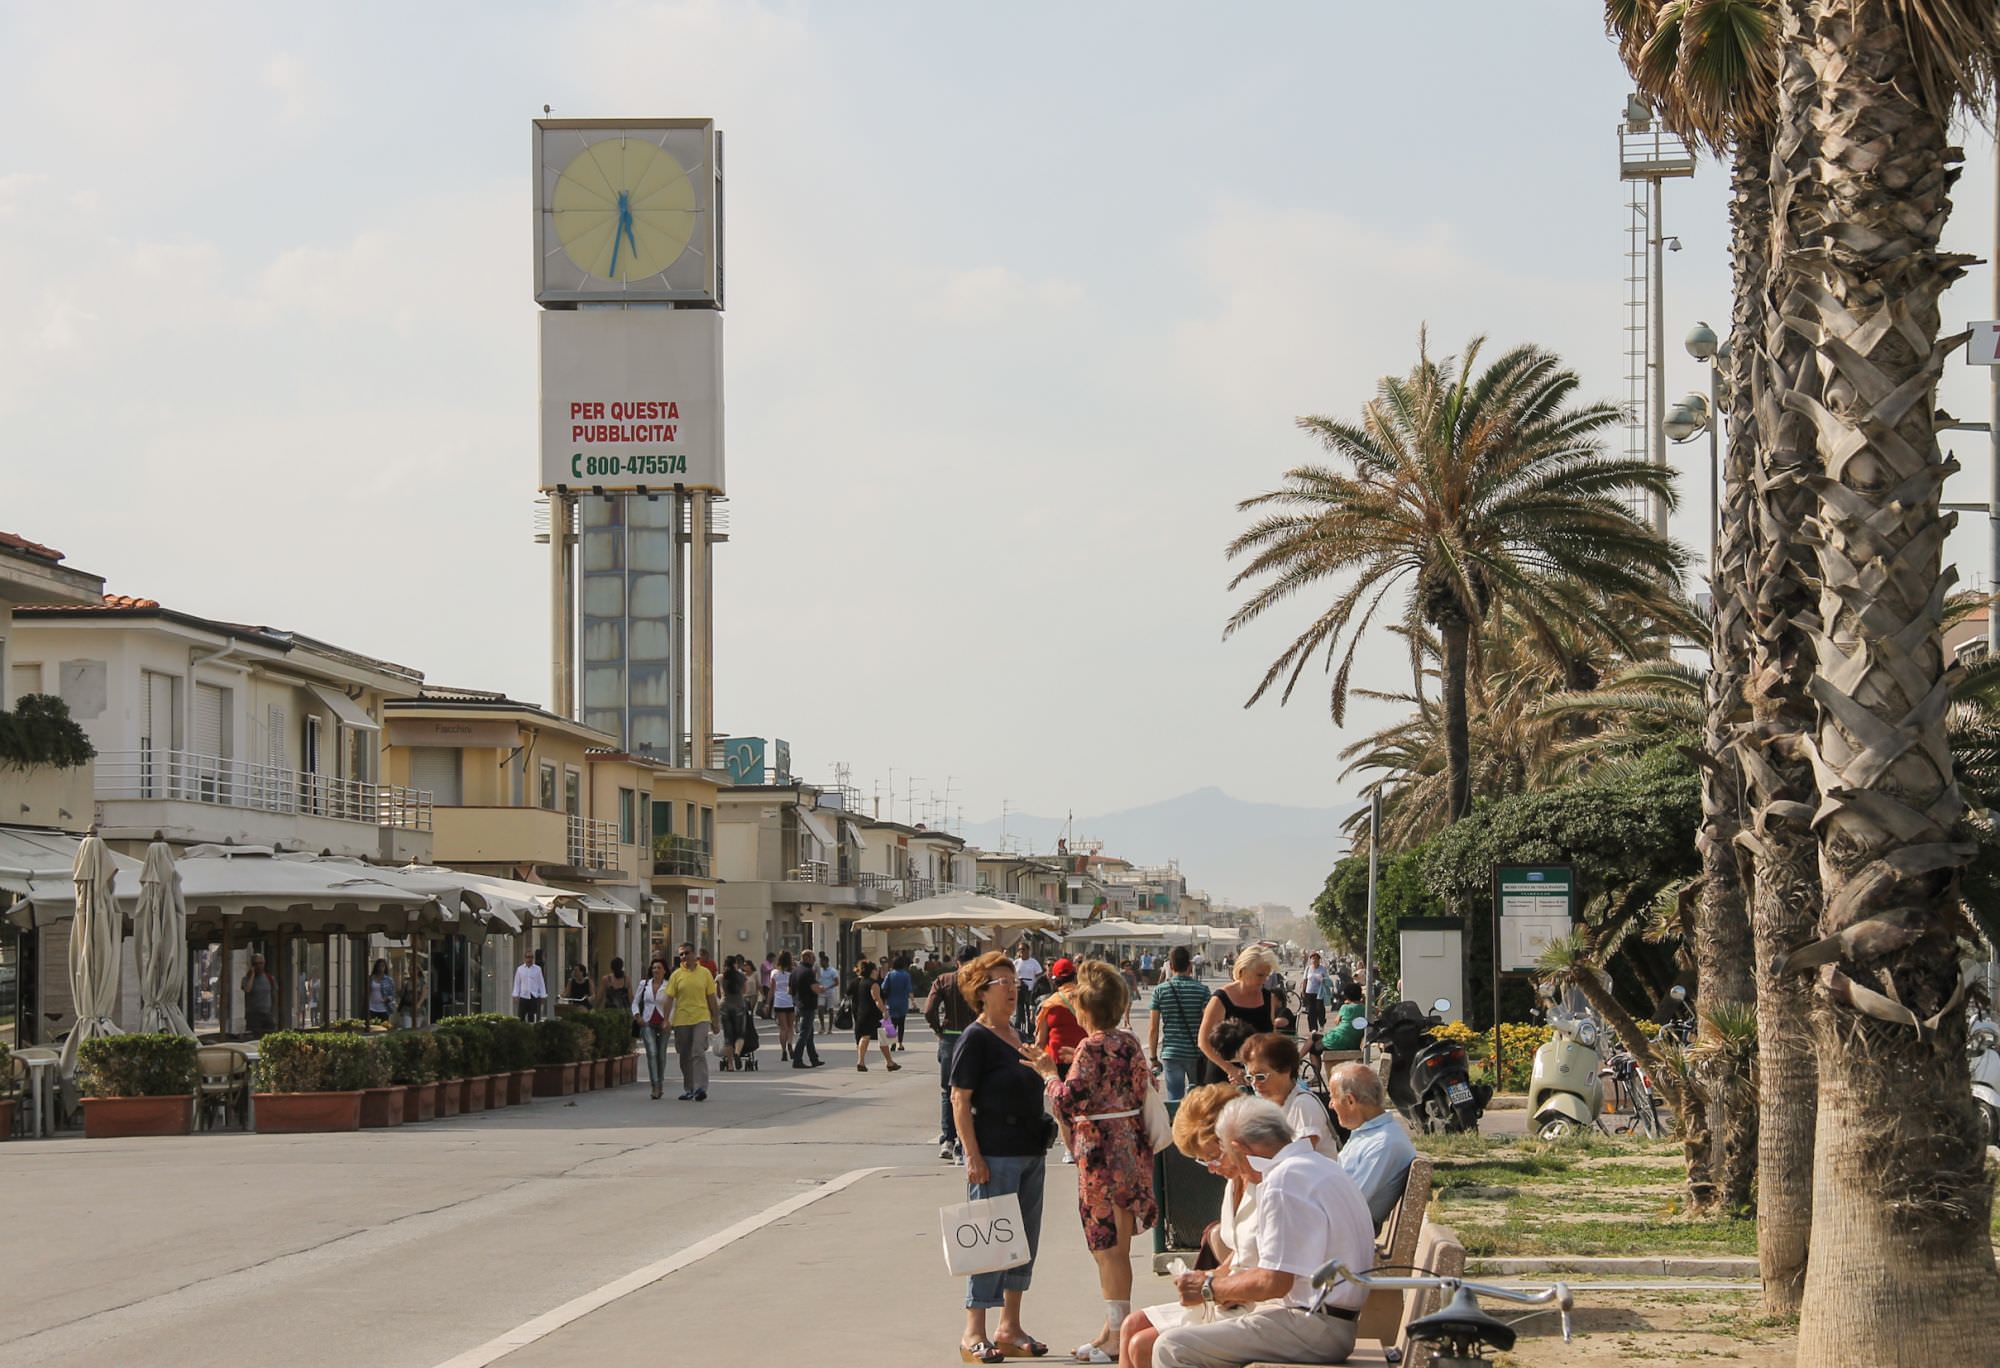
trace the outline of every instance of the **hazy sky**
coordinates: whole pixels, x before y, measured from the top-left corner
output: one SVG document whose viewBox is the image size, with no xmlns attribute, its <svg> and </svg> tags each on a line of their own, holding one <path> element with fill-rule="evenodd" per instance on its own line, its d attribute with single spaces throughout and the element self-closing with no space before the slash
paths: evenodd
<svg viewBox="0 0 2000 1368">
<path fill-rule="evenodd" d="M 0 259 L 13 283 L 0 343 L 0 526 L 58 546 L 111 587 L 199 613 L 286 626 L 421 668 L 434 681 L 548 698 L 546 550 L 532 543 L 537 383 L 530 244 L 530 119 L 538 114 L 714 116 L 728 138 L 728 443 L 734 540 L 719 553 L 718 704 L 724 730 L 788 738 L 802 774 L 944 790 L 968 816 L 1128 807 L 1212 783 L 1252 800 L 1316 804 L 1345 798 L 1322 686 L 1245 713 L 1240 703 L 1309 606 L 1223 645 L 1234 504 L 1316 450 L 1291 427 L 1300 412 L 1354 413 L 1382 373 L 1408 367 L 1423 323 L 1441 352 L 1474 334 L 1551 345 L 1580 369 L 1591 397 L 1622 398 L 1623 203 L 1614 130 L 1626 83 L 1591 3 L 1189 4 L 1147 4 L 666 4 L 29 7 L 0 10 L 0 114 L 14 131 L 0 169 Z M 1670 185 L 1668 332 L 1728 315 L 1722 173 Z M 1981 255 L 1991 229 L 1991 141 L 1975 130 L 1952 239 Z M 1985 377 L 1953 365 L 1946 402 L 1981 418 Z M 1988 273 L 1976 270 L 1946 319 L 1987 317 Z M 1383 636 L 1364 683 L 1403 686 L 1402 654 Z M 1675 532 L 1706 543 L 1705 471 Z M 1984 451 L 1971 444 L 1953 498 L 1981 496 Z M 1987 547 L 1979 520 L 1952 545 L 1977 570 Z M 1672 392 L 1706 382 L 1675 348 Z"/>
</svg>

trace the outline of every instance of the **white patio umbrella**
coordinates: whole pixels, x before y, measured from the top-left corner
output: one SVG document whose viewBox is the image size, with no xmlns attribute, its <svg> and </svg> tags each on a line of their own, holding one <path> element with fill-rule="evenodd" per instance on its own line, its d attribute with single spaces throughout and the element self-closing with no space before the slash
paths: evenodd
<svg viewBox="0 0 2000 1368">
<path fill-rule="evenodd" d="M 851 924 L 858 930 L 886 930 L 915 928 L 998 929 L 1052 929 L 1061 926 L 1059 918 L 986 896 L 966 893 L 944 893 L 918 900 L 894 909 L 859 918 Z"/>
<path fill-rule="evenodd" d="M 140 879 L 141 889 L 134 921 L 135 950 L 140 981 L 141 1021 L 143 1030 L 193 1036 L 181 1004 L 186 990 L 186 907 L 180 879 L 169 847 L 162 841 L 149 845 Z"/>
<path fill-rule="evenodd" d="M 92 834 L 79 842 L 73 870 L 75 912 L 70 931 L 69 957 L 76 1024 L 63 1046 L 59 1073 L 66 1080 L 75 1078 L 79 1045 L 86 1039 L 122 1034 L 112 1018 L 117 1006 L 122 924 L 114 893 L 116 870 L 110 853 L 100 838 Z"/>
</svg>

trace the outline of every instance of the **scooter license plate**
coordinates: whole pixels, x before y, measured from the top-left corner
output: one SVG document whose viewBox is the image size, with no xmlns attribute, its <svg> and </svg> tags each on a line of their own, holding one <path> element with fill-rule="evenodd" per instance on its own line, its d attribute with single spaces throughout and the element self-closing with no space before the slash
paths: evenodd
<svg viewBox="0 0 2000 1368">
<path fill-rule="evenodd" d="M 1447 1097 L 1450 1104 L 1454 1106 L 1468 1104 L 1472 1101 L 1473 1096 L 1469 1084 L 1461 1082 L 1449 1084 L 1447 1088 Z"/>
</svg>

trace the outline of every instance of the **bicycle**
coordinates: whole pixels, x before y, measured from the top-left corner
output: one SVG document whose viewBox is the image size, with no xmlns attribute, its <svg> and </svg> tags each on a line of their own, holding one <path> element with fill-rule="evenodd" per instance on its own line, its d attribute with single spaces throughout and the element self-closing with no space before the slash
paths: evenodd
<svg viewBox="0 0 2000 1368">
<path fill-rule="evenodd" d="M 1613 1113 L 1629 1113 L 1633 1119 L 1614 1133 L 1640 1133 L 1654 1139 L 1662 1138 L 1664 1132 L 1658 1109 L 1658 1103 L 1645 1072 L 1631 1053 L 1622 1047 L 1615 1051 L 1600 1072 L 1612 1083 Z"/>
<path fill-rule="evenodd" d="M 1571 1342 L 1574 1300 L 1567 1283 L 1560 1282 L 1532 1291 L 1474 1282 L 1455 1276 L 1381 1276 L 1353 1271 L 1337 1259 L 1319 1268 L 1310 1279 L 1319 1293 L 1311 1307 L 1316 1313 L 1334 1284 L 1345 1280 L 1370 1291 L 1435 1288 L 1448 1300 L 1442 1309 L 1409 1323 L 1405 1330 L 1410 1341 L 1434 1345 L 1431 1362 L 1439 1368 L 1468 1368 L 1489 1362 L 1484 1351 L 1510 1352 L 1516 1342 L 1515 1323 L 1501 1321 L 1485 1312 L 1477 1299 L 1484 1296 L 1532 1306 L 1554 1303 L 1560 1312 L 1563 1342 Z"/>
</svg>

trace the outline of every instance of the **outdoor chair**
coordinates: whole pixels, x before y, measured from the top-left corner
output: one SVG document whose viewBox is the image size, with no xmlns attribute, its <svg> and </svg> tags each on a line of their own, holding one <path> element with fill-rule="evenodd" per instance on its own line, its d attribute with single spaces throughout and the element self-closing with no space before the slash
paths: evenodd
<svg viewBox="0 0 2000 1368">
<path fill-rule="evenodd" d="M 197 1050 L 198 1083 L 196 1096 L 197 1124 L 202 1129 L 215 1129 L 216 1120 L 226 1121 L 234 1116 L 239 1126 L 246 1123 L 249 1086 L 248 1060 L 242 1051 L 221 1045 L 203 1047 Z"/>
</svg>

